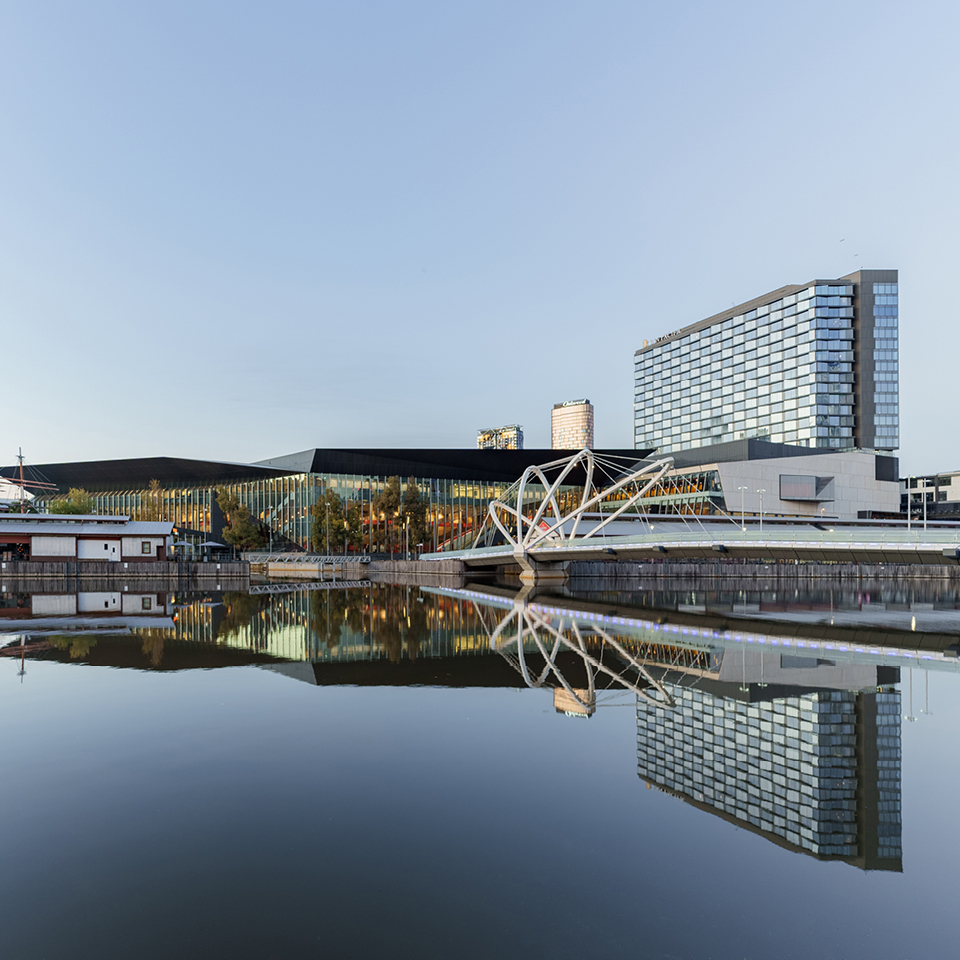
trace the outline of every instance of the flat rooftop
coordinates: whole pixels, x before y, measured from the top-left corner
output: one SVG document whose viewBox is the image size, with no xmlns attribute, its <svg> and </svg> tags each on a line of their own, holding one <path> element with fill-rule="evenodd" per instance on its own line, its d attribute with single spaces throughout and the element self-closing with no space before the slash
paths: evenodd
<svg viewBox="0 0 960 960">
<path fill-rule="evenodd" d="M 863 273 L 880 282 L 897 282 L 897 270 L 860 270 L 838 278 L 815 279 L 803 284 L 793 284 L 782 287 L 677 330 L 656 338 L 634 352 L 637 356 L 665 343 L 702 330 L 713 325 L 787 296 L 791 296 L 812 286 L 837 284 L 842 281 L 853 283 L 859 282 Z M 890 274 L 889 279 L 885 278 L 884 274 Z"/>
</svg>

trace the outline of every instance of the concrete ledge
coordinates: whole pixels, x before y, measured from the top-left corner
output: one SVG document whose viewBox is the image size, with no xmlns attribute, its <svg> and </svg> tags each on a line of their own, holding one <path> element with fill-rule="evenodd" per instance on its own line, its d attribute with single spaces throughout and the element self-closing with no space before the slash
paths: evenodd
<svg viewBox="0 0 960 960">
<path fill-rule="evenodd" d="M 72 560 L 68 561 L 8 561 L 0 563 L 0 578 L 19 579 L 69 579 L 124 580 L 135 579 L 165 581 L 190 580 L 212 582 L 249 580 L 249 564 L 245 561 L 212 561 L 207 563 L 192 561 L 134 561 L 108 562 L 92 560 Z"/>
<path fill-rule="evenodd" d="M 330 578 L 353 580 L 366 579 L 369 565 L 348 561 L 337 564 L 301 563 L 287 563 L 283 562 L 251 564 L 252 572 L 260 573 L 272 579 L 291 580 L 314 580 Z"/>
<path fill-rule="evenodd" d="M 734 561 L 717 559 L 698 561 L 577 561 L 570 562 L 569 573 L 571 579 L 611 579 L 634 580 L 667 579 L 794 580 L 817 579 L 844 580 L 934 580 L 960 582 L 960 564 L 886 564 L 868 563 L 790 562 Z"/>
<path fill-rule="evenodd" d="M 464 572 L 464 564 L 462 560 L 457 559 L 432 561 L 412 560 L 373 560 L 367 566 L 370 574 L 428 574 L 434 576 L 462 576 Z"/>
</svg>

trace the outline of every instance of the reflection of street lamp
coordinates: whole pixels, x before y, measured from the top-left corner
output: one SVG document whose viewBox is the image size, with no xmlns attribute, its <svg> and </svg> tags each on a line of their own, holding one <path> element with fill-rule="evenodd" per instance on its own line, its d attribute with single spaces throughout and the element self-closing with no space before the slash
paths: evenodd
<svg viewBox="0 0 960 960">
<path fill-rule="evenodd" d="M 744 503 L 745 491 L 749 488 L 746 486 L 739 486 L 738 488 L 741 492 L 741 527 L 742 531 L 745 531 L 745 510 Z"/>
<path fill-rule="evenodd" d="M 929 671 L 924 671 L 925 683 L 925 708 L 921 712 L 928 716 L 932 714 L 929 708 Z"/>
<path fill-rule="evenodd" d="M 764 489 L 759 489 L 756 491 L 760 496 L 760 518 L 759 527 L 761 534 L 763 529 L 763 513 L 764 509 L 763 504 L 763 494 L 767 491 Z"/>
<path fill-rule="evenodd" d="M 917 717 L 913 715 L 913 701 L 912 678 L 912 668 L 908 668 L 909 684 L 909 714 L 904 718 L 911 722 L 916 722 Z"/>
</svg>

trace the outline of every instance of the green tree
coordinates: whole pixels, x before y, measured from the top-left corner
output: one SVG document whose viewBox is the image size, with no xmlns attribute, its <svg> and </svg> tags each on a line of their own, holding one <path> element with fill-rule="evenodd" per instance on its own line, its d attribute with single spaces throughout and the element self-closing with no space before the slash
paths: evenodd
<svg viewBox="0 0 960 960">
<path fill-rule="evenodd" d="M 346 523 L 346 535 L 348 546 L 352 547 L 355 551 L 362 552 L 364 544 L 363 541 L 363 520 L 362 511 L 360 505 L 355 502 L 351 502 L 347 510 Z"/>
<path fill-rule="evenodd" d="M 270 614 L 272 607 L 270 598 L 239 592 L 224 592 L 223 597 L 224 617 L 217 627 L 216 634 L 217 641 L 240 635 L 249 628 L 255 619 Z"/>
<path fill-rule="evenodd" d="M 51 514 L 70 515 L 89 515 L 95 512 L 95 500 L 84 488 L 70 488 L 65 499 L 58 499 L 51 502 L 50 509 Z"/>
<path fill-rule="evenodd" d="M 352 589 L 317 591 L 311 592 L 311 615 L 310 626 L 318 641 L 331 649 L 340 644 L 345 626 L 348 642 L 351 638 L 363 640 L 365 624 L 364 611 L 364 595 L 362 591 Z"/>
<path fill-rule="evenodd" d="M 163 518 L 163 491 L 159 480 L 154 479 L 149 482 L 148 492 L 143 496 L 141 512 L 143 520 L 150 521 L 161 521 Z"/>
<path fill-rule="evenodd" d="M 311 509 L 312 520 L 311 531 L 311 539 L 314 551 L 321 554 L 328 555 L 342 551 L 346 526 L 343 500 L 332 490 L 327 488 L 323 496 Z"/>
<path fill-rule="evenodd" d="M 33 501 L 25 498 L 23 501 L 18 500 L 10 502 L 8 509 L 8 513 L 25 514 L 36 514 L 38 510 Z"/>
<path fill-rule="evenodd" d="M 91 648 L 96 646 L 97 638 L 87 635 L 62 635 L 50 637 L 51 645 L 59 650 L 68 651 L 71 659 L 79 659 L 87 656 Z"/>
<path fill-rule="evenodd" d="M 402 494 L 399 476 L 388 478 L 387 483 L 384 488 L 373 500 L 372 506 L 374 515 L 378 518 L 383 520 L 386 533 L 386 544 L 387 552 L 392 552 L 391 548 L 393 540 L 393 522 L 402 504 Z"/>
<path fill-rule="evenodd" d="M 218 487 L 217 492 L 217 503 L 224 516 L 226 523 L 223 532 L 223 538 L 229 544 L 241 550 L 259 550 L 266 544 L 266 537 L 261 527 L 251 516 L 249 509 L 224 487 Z"/>
<path fill-rule="evenodd" d="M 424 542 L 426 535 L 426 523 L 428 504 L 427 498 L 423 496 L 416 482 L 414 477 L 409 477 L 403 501 L 403 510 L 405 522 L 408 527 L 410 549 L 415 552 L 419 544 Z"/>
</svg>

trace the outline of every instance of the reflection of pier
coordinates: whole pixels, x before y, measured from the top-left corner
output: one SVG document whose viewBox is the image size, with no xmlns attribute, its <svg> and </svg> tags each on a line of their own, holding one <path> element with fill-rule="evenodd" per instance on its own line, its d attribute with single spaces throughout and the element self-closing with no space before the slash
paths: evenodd
<svg viewBox="0 0 960 960">
<path fill-rule="evenodd" d="M 332 590 L 339 590 L 360 588 L 370 585 L 368 580 L 330 580 L 328 581 L 305 581 L 293 583 L 285 582 L 281 583 L 254 585 L 249 588 L 249 594 L 255 596 L 269 595 L 273 596 L 303 591 Z"/>
</svg>

